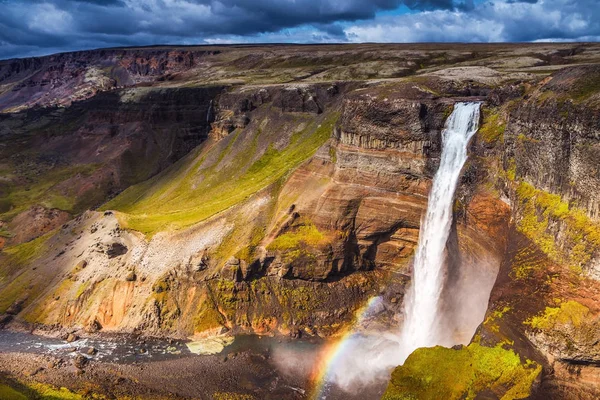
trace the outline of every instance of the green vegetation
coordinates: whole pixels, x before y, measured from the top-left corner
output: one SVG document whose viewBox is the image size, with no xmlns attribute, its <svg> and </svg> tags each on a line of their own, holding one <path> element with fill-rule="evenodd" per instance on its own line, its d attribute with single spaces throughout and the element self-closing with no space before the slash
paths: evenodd
<svg viewBox="0 0 600 400">
<path fill-rule="evenodd" d="M 530 244 L 519 249 L 513 259 L 512 264 L 511 277 L 516 280 L 524 280 L 535 277 L 536 273 L 545 270 L 547 265 L 547 259 L 537 248 L 534 244 Z"/>
<path fill-rule="evenodd" d="M 313 264 L 316 260 L 314 252 L 309 249 L 319 247 L 330 243 L 331 239 L 319 231 L 315 225 L 310 221 L 306 220 L 301 220 L 299 224 L 291 227 L 291 229 L 275 238 L 267 247 L 268 250 L 281 251 L 284 262 L 300 261 L 304 266 Z"/>
<path fill-rule="evenodd" d="M 440 347 L 418 349 L 410 355 L 403 366 L 399 366 L 393 371 L 390 383 L 382 399 L 392 400 L 443 399 L 449 400 L 474 399 L 481 391 L 490 391 L 501 400 L 523 399 L 529 397 L 532 384 L 541 371 L 541 366 L 528 360 L 522 362 L 520 357 L 511 350 L 507 350 L 499 346 L 487 347 L 474 343 L 458 350 Z"/>
<path fill-rule="evenodd" d="M 484 119 L 483 123 L 479 129 L 478 132 L 479 137 L 481 137 L 483 141 L 490 144 L 494 144 L 498 141 L 502 141 L 504 137 L 504 133 L 506 129 L 506 123 L 501 117 L 498 111 L 492 111 L 488 109 L 484 109 Z"/>
<path fill-rule="evenodd" d="M 123 223 L 129 228 L 137 230 L 151 236 L 160 230 L 182 228 L 206 219 L 243 201 L 262 189 L 275 183 L 287 175 L 328 140 L 338 117 L 338 113 L 332 113 L 319 122 L 316 121 L 303 130 L 293 134 L 287 147 L 278 150 L 271 146 L 253 162 L 253 154 L 248 154 L 244 146 L 233 146 L 234 141 L 241 139 L 240 132 L 224 140 L 229 140 L 216 161 L 210 166 L 206 166 L 211 158 L 211 147 L 195 155 L 200 159 L 194 164 L 178 163 L 172 168 L 146 182 L 129 188 L 116 198 L 105 205 L 102 209 L 114 209 L 123 213 L 120 217 Z M 235 151 L 233 161 L 227 162 L 226 156 Z"/>
<path fill-rule="evenodd" d="M 85 292 L 89 286 L 90 285 L 90 281 L 85 281 L 79 285 L 75 295 L 76 299 L 79 299 Z"/>
<path fill-rule="evenodd" d="M 573 99 L 578 102 L 582 102 L 588 99 L 592 96 L 596 94 L 600 93 L 600 71 L 596 71 L 592 72 L 588 72 L 574 84 L 571 91 Z"/>
<path fill-rule="evenodd" d="M 5 228 L 4 227 L 0 227 L 0 238 L 11 238 L 13 235 Z"/>
<path fill-rule="evenodd" d="M 219 312 L 214 306 L 211 301 L 204 297 L 200 299 L 200 305 L 193 320 L 194 328 L 194 332 L 198 333 L 217 328 L 221 326 L 225 323 L 223 316 Z"/>
<path fill-rule="evenodd" d="M 569 265 L 573 271 L 578 271 L 589 262 L 596 249 L 600 248 L 600 225 L 591 220 L 582 210 L 570 207 L 569 203 L 565 201 L 558 195 L 537 189 L 527 182 L 520 182 L 517 187 L 516 192 L 519 203 L 521 218 L 518 222 L 518 229 L 538 245 L 540 249 L 552 259 L 557 262 Z M 551 220 L 564 222 L 565 238 L 560 249 L 556 243 L 555 234 L 549 230 Z"/>
<path fill-rule="evenodd" d="M 0 398 L 6 400 L 27 400 L 30 398 L 29 397 L 22 393 L 14 389 L 7 385 L 0 383 Z"/>
<path fill-rule="evenodd" d="M 5 400 L 80 400 L 84 398 L 82 395 L 72 392 L 66 388 L 56 388 L 50 385 L 39 383 L 23 384 L 19 382 L 2 378 L 0 376 L 0 399 Z M 92 398 L 104 398 L 103 396 L 97 397 Z"/>
<path fill-rule="evenodd" d="M 248 263 L 254 261 L 254 253 L 256 249 L 264 237 L 265 235 L 265 227 L 256 226 L 252 229 L 248 244 L 248 245 L 244 247 L 235 254 L 235 257 Z"/>
<path fill-rule="evenodd" d="M 332 162 L 333 163 L 335 164 L 337 161 L 337 155 L 336 148 L 332 146 L 330 146 L 329 149 L 329 155 Z"/>
<path fill-rule="evenodd" d="M 516 177 L 516 162 L 514 158 L 510 158 L 508 161 L 508 167 L 506 171 L 506 176 L 508 180 L 512 182 L 515 181 Z"/>
<path fill-rule="evenodd" d="M 496 309 L 489 313 L 482 325 L 494 332 L 499 333 L 499 326 L 497 322 L 499 320 L 507 313 L 513 309 L 509 306 L 505 306 L 501 308 Z"/>
<path fill-rule="evenodd" d="M 35 271 L 23 268 L 44 254 L 48 248 L 48 241 L 55 233 L 54 231 L 28 242 L 5 248 L 0 256 L 0 294 L 0 314 L 3 313 L 17 301 L 22 302 L 22 308 L 29 304 L 34 298 L 38 296 L 42 288 L 42 284 L 35 278 Z"/>
<path fill-rule="evenodd" d="M 567 325 L 569 324 L 575 327 L 579 327 L 588 317 L 590 313 L 589 309 L 581 303 L 571 300 L 565 302 L 561 302 L 558 307 L 546 307 L 543 313 L 528 319 L 525 323 L 535 329 L 546 330 L 550 330 L 554 328 L 558 325 Z"/>
<path fill-rule="evenodd" d="M 40 400 L 80 400 L 84 397 L 65 388 L 55 388 L 49 385 L 38 383 L 31 384 L 30 388 L 36 392 L 37 396 Z"/>
<path fill-rule="evenodd" d="M 48 247 L 48 241 L 56 232 L 52 231 L 31 241 L 14 246 L 8 247 L 2 250 L 5 256 L 1 266 L 0 264 L 0 282 L 2 282 L 2 278 L 9 276 L 20 268 L 30 263 L 44 254 Z"/>
<path fill-rule="evenodd" d="M 0 198 L 0 220 L 9 220 L 21 212 L 26 210 L 32 206 L 38 204 L 42 205 L 48 208 L 55 208 L 70 212 L 77 212 L 87 207 L 83 204 L 78 204 L 78 194 L 69 192 L 70 188 L 62 189 L 57 188 L 58 184 L 78 174 L 89 176 L 98 166 L 94 164 L 87 164 L 64 167 L 55 167 L 49 170 L 39 173 L 30 172 L 21 177 L 19 177 L 27 183 L 12 183 L 7 186 Z"/>
<path fill-rule="evenodd" d="M 322 243 L 326 240 L 325 236 L 320 232 L 312 222 L 308 221 L 279 236 L 268 246 L 268 250 L 286 250 L 297 249 L 300 245 L 305 244 L 309 246 L 316 246 Z"/>
</svg>

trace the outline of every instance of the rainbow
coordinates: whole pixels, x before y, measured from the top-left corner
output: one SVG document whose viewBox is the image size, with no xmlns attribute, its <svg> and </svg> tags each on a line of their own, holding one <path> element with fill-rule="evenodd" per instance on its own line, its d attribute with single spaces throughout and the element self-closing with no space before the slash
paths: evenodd
<svg viewBox="0 0 600 400">
<path fill-rule="evenodd" d="M 354 328 L 360 325 L 383 299 L 378 296 L 369 299 L 369 301 L 355 313 L 355 317 L 353 323 L 348 326 L 341 334 L 339 340 L 326 345 L 320 353 L 316 364 L 311 375 L 314 385 L 313 394 L 309 397 L 313 400 L 321 400 L 325 394 L 324 392 L 327 386 L 329 373 L 339 360 L 343 354 L 347 351 L 352 337 L 354 333 Z"/>
</svg>

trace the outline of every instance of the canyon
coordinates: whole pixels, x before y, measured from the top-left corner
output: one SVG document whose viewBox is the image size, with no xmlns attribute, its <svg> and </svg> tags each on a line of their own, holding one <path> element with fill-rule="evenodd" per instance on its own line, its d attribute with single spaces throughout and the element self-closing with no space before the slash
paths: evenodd
<svg viewBox="0 0 600 400">
<path fill-rule="evenodd" d="M 253 335 L 336 344 L 350 329 L 363 333 L 401 329 L 422 222 L 442 151 L 442 131 L 458 102 L 480 102 L 479 128 L 470 140 L 451 209 L 451 224 L 444 251 L 448 270 L 440 304 L 440 326 L 476 327 L 475 333 L 455 331 L 468 337 L 463 346 L 417 348 L 400 367 L 385 372 L 382 398 L 591 399 L 600 396 L 600 297 L 600 44 L 542 44 L 296 45 L 151 47 L 95 50 L 0 62 L 0 324 L 6 331 L 25 331 L 58 338 L 121 335 L 195 341 Z M 227 379 L 215 372 L 210 385 L 193 389 L 173 384 L 159 387 L 137 366 L 114 368 L 100 362 L 74 368 L 59 364 L 34 373 L 14 366 L 33 356 L 0 351 L 0 388 L 35 392 L 42 385 L 67 388 L 70 396 L 185 398 L 311 398 L 315 380 L 283 377 L 295 390 L 269 392 L 263 384 L 226 386 Z M 275 357 L 261 361 L 243 352 L 226 366 L 230 374 L 240 373 L 248 362 L 263 372 Z M 374 297 L 380 299 L 367 319 L 356 325 L 360 311 Z M 124 385 L 96 384 L 119 374 L 125 377 Z M 202 362 L 186 357 L 177 370 Z M 466 306 L 486 314 L 458 312 Z"/>
</svg>

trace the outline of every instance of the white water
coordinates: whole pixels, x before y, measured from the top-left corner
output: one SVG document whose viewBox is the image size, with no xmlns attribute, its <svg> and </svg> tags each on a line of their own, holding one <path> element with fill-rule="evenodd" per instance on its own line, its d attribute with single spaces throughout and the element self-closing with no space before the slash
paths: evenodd
<svg viewBox="0 0 600 400">
<path fill-rule="evenodd" d="M 413 277 L 411 286 L 405 298 L 405 320 L 401 336 L 403 360 L 418 347 L 429 347 L 437 345 L 450 346 L 455 345 L 452 330 L 440 326 L 440 302 L 447 271 L 445 250 L 452 223 L 452 209 L 454 196 L 462 168 L 467 158 L 467 144 L 478 128 L 480 103 L 457 103 L 452 113 L 446 122 L 446 126 L 442 134 L 442 151 L 439 169 L 434 177 L 429 197 L 427 211 L 421 225 L 419 241 L 415 257 Z"/>
<path fill-rule="evenodd" d="M 385 385 L 389 380 L 391 370 L 404 362 L 416 348 L 442 345 L 447 347 L 461 343 L 467 343 L 484 316 L 491 289 L 497 275 L 489 272 L 495 269 L 485 257 L 474 259 L 467 256 L 461 257 L 458 278 L 452 283 L 453 287 L 444 288 L 447 271 L 445 251 L 452 224 L 452 206 L 456 189 L 462 168 L 467 158 L 467 144 L 478 128 L 480 103 L 457 103 L 442 133 L 442 152 L 439 168 L 433 180 L 426 214 L 423 219 L 414 265 L 413 282 L 405 298 L 405 321 L 402 328 L 389 331 L 359 329 L 342 342 L 334 360 L 328 367 L 327 379 L 349 393 L 355 393 L 362 388 L 372 385 Z M 445 316 L 440 309 L 442 292 L 451 289 L 450 309 L 451 313 Z M 318 399 L 327 399 L 328 388 L 326 384 Z M 374 301 L 371 306 L 376 307 L 382 302 Z"/>
</svg>

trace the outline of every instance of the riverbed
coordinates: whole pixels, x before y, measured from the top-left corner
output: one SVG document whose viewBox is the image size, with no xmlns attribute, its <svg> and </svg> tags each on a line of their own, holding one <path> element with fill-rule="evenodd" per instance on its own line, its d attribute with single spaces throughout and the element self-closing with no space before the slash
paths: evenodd
<svg viewBox="0 0 600 400">
<path fill-rule="evenodd" d="M 68 342 L 64 340 L 22 332 L 0 330 L 0 372 L 20 380 L 39 382 L 66 387 L 74 391 L 92 385 L 103 394 L 111 396 L 134 395 L 144 397 L 192 398 L 213 399 L 216 393 L 233 393 L 250 395 L 260 399 L 308 399 L 314 396 L 314 370 L 325 342 L 319 339 L 295 339 L 246 335 L 237 337 L 218 354 L 198 355 L 191 352 L 186 341 L 135 337 L 124 335 L 96 335 Z M 331 385 L 320 395 L 320 400 L 363 399 L 378 399 L 385 388 L 380 384 L 369 387 L 357 388 L 350 393 Z M 86 357 L 85 367 L 79 368 L 74 367 L 75 358 Z"/>
</svg>

